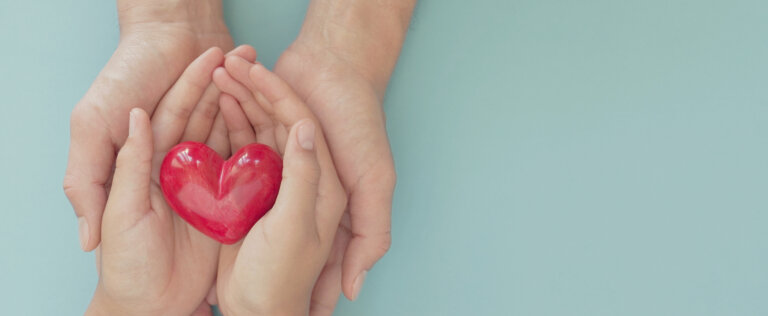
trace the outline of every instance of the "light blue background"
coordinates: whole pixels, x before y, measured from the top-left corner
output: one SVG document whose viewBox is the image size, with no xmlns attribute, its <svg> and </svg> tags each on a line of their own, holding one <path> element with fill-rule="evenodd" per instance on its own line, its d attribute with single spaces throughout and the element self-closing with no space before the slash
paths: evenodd
<svg viewBox="0 0 768 316">
<path fill-rule="evenodd" d="M 393 212 L 393 248 L 370 274 L 358 302 L 340 301 L 337 315 L 768 315 L 768 69 L 768 5 L 763 0 L 651 0 L 621 1 L 531 0 L 493 1 L 421 0 L 387 96 L 386 111 L 399 177 Z M 116 47 L 118 34 L 114 1 L 3 1 L 0 5 L 0 132 L 2 136 L 0 172 L 0 303 L 6 315 L 74 315 L 84 312 L 96 283 L 92 255 L 79 252 L 76 220 L 60 186 L 66 162 L 69 113 Z M 236 42 L 253 44 L 269 66 L 297 33 L 307 1 L 226 0 L 226 15 Z"/>
</svg>

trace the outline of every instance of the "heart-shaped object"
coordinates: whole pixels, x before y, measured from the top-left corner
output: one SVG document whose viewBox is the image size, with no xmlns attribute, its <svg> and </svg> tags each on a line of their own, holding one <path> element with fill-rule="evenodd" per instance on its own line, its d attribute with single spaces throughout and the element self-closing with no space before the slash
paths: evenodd
<svg viewBox="0 0 768 316">
<path fill-rule="evenodd" d="M 282 177 L 282 161 L 279 155 L 266 145 L 260 144 L 250 144 L 242 148 L 226 161 L 213 150 L 204 144 L 196 142 L 184 142 L 172 148 L 162 162 L 160 173 L 160 184 L 167 202 L 184 220 L 206 235 L 224 244 L 232 244 L 244 237 L 255 223 L 272 207 L 276 199 Z"/>
</svg>

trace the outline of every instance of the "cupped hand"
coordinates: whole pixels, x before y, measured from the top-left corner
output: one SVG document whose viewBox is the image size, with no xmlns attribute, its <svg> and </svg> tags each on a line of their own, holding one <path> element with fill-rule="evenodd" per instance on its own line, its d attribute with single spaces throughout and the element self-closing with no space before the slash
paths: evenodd
<svg viewBox="0 0 768 316">
<path fill-rule="evenodd" d="M 322 132 L 311 112 L 285 82 L 259 64 L 253 64 L 237 56 L 227 58 L 226 69 L 219 68 L 214 73 L 214 82 L 224 92 L 219 103 L 228 129 L 232 150 L 253 142 L 265 143 L 282 154 L 284 160 L 283 179 L 275 205 L 251 230 L 240 243 L 221 246 L 217 287 L 219 306 L 226 315 L 305 315 L 309 312 L 312 290 L 327 260 L 341 216 L 346 206 L 346 195 L 339 180 Z"/>
<path fill-rule="evenodd" d="M 349 197 L 349 211 L 342 220 L 332 254 L 314 294 L 313 301 L 317 315 L 331 315 L 342 289 L 348 298 L 354 300 L 358 295 L 367 272 L 389 249 L 391 240 L 390 231 L 392 198 L 395 184 L 395 169 L 386 130 L 382 102 L 386 81 L 377 81 L 362 68 L 362 63 L 356 61 L 326 45 L 320 45 L 298 39 L 279 59 L 274 71 L 291 85 L 317 116 L 325 131 L 327 140 L 340 177 Z"/>
<path fill-rule="evenodd" d="M 115 155 L 125 141 L 128 128 L 128 111 L 137 106 L 151 115 L 159 102 L 193 59 L 208 48 L 216 46 L 228 51 L 234 45 L 221 15 L 221 4 L 214 1 L 197 1 L 188 5 L 180 5 L 180 1 L 118 1 L 121 36 L 117 49 L 72 113 L 70 125 L 71 133 L 69 159 L 64 182 L 64 191 L 72 204 L 78 218 L 81 246 L 83 250 L 90 251 L 97 247 L 101 240 L 101 223 L 115 161 Z M 203 137 L 211 127 L 208 118 L 217 112 L 216 102 L 208 101 L 194 108 L 188 129 L 189 137 Z"/>
<path fill-rule="evenodd" d="M 210 315 L 210 307 L 204 302 L 215 277 L 219 244 L 193 228 L 176 215 L 166 202 L 158 183 L 160 163 L 166 152 L 181 140 L 206 141 L 207 134 L 199 138 L 185 136 L 193 121 L 191 113 L 207 91 L 213 70 L 222 63 L 225 54 L 218 48 L 212 48 L 193 61 L 159 103 L 150 123 L 147 113 L 141 109 L 131 110 L 127 141 L 117 156 L 115 172 L 102 222 L 102 240 L 99 253 L 100 278 L 89 312 L 93 314 L 189 315 L 194 312 Z M 209 145 L 222 147 L 213 139 L 208 141 Z M 250 55 L 240 49 L 239 54 Z"/>
</svg>

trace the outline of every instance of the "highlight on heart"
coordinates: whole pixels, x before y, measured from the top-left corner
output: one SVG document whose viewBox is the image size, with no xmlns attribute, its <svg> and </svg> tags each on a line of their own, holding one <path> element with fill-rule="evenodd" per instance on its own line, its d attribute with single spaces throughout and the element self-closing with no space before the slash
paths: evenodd
<svg viewBox="0 0 768 316">
<path fill-rule="evenodd" d="M 249 232 L 251 228 L 273 205 L 277 196 L 282 176 L 282 160 L 278 154 L 266 145 L 256 143 L 247 145 L 226 160 L 213 150 L 204 144 L 196 142 L 184 142 L 172 148 L 163 161 L 160 172 L 160 184 L 166 200 L 176 213 L 199 231 L 224 244 L 231 244 L 237 242 Z"/>
<path fill-rule="evenodd" d="M 77 216 L 77 235 L 83 252 L 98 250 L 98 283 L 85 313 L 89 315 L 305 315 L 311 313 L 331 314 L 342 295 L 353 301 L 360 296 L 366 277 L 390 247 L 390 218 L 396 173 L 382 109 L 383 95 L 398 58 L 416 0 L 405 0 L 394 10 L 383 10 L 379 2 L 360 2 L 352 8 L 340 1 L 308 6 L 306 28 L 280 56 L 274 67 L 261 63 L 254 45 L 235 46 L 223 17 L 222 0 L 179 0 L 170 5 L 164 1 L 117 0 L 120 40 L 116 51 L 71 114 L 70 153 L 63 189 Z M 367 30 L 352 37 L 345 35 L 347 29 Z M 344 47 L 326 40 L 346 38 Z M 320 31 L 321 25 L 336 25 L 335 30 Z M 369 45 L 384 40 L 387 45 Z"/>
</svg>

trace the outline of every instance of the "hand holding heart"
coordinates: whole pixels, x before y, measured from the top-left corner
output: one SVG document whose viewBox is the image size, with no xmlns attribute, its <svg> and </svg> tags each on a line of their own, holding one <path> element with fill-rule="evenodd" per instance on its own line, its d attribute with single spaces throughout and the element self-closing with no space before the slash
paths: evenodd
<svg viewBox="0 0 768 316">
<path fill-rule="evenodd" d="M 226 314 L 305 315 L 310 311 L 310 300 L 315 301 L 313 288 L 327 260 L 340 219 L 346 206 L 346 194 L 338 177 L 322 132 L 309 109 L 284 81 L 261 65 L 252 63 L 237 56 L 229 56 L 226 61 L 226 70 L 219 68 L 214 71 L 214 82 L 225 94 L 221 95 L 220 108 L 229 131 L 230 143 L 234 152 L 246 144 L 257 142 L 268 145 L 284 155 L 283 181 L 275 205 L 251 230 L 241 243 L 221 246 L 217 290 L 221 310 Z M 313 304 L 311 309 L 323 307 Z"/>
<path fill-rule="evenodd" d="M 210 313 L 210 308 L 204 300 L 215 277 L 219 244 L 191 227 L 174 213 L 163 198 L 158 182 L 159 163 L 170 147 L 183 140 L 206 141 L 212 148 L 227 148 L 226 139 L 214 137 L 226 129 L 221 120 L 219 124 L 205 122 L 207 117 L 194 111 L 200 101 L 219 95 L 210 78 L 212 72 L 225 59 L 221 49 L 212 48 L 193 61 L 158 104 L 150 122 L 147 113 L 138 109 L 131 110 L 128 139 L 118 155 L 110 192 L 101 224 L 102 238 L 97 257 L 100 279 L 89 310 L 89 314 L 184 314 L 188 315 L 197 310 Z M 254 60 L 257 54 L 251 47 L 241 47 L 230 53 Z M 201 126 L 208 126 L 209 133 L 189 133 L 188 128 L 195 127 L 198 131 Z"/>
<path fill-rule="evenodd" d="M 99 257 L 100 280 L 88 314 L 125 314 L 168 315 L 211 314 L 205 299 L 218 272 L 217 293 L 226 314 L 280 313 L 307 314 L 312 287 L 324 265 L 341 215 L 346 205 L 346 197 L 337 176 L 322 134 L 311 113 L 281 80 L 261 66 L 249 64 L 256 56 L 251 47 L 241 47 L 229 54 L 244 63 L 231 76 L 221 68 L 214 70 L 225 58 L 219 49 L 211 49 L 194 61 L 159 104 L 150 121 L 146 113 L 138 109 L 131 111 L 128 140 L 118 155 L 112 186 L 102 222 L 102 241 Z M 243 240 L 232 245 L 221 246 L 177 216 L 166 202 L 159 186 L 160 165 L 170 148 L 181 141 L 204 142 L 224 157 L 246 145 L 257 141 L 273 148 L 284 156 L 283 179 L 275 205 L 247 234 Z M 220 105 L 224 120 L 211 121 L 208 135 L 186 133 L 185 127 L 193 121 L 192 110 L 201 99 L 217 91 L 210 85 L 212 73 L 221 89 L 229 94 L 221 94 Z M 222 133 L 225 120 L 228 133 Z M 262 102 L 253 102 L 258 95 Z"/>
</svg>

